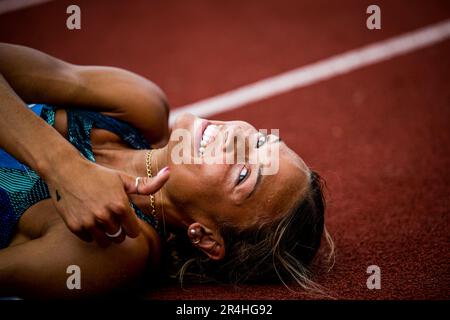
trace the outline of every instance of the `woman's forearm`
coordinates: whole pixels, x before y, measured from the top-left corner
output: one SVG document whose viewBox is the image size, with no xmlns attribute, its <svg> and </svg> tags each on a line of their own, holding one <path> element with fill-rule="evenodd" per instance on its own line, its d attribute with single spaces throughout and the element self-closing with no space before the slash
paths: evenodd
<svg viewBox="0 0 450 320">
<path fill-rule="evenodd" d="M 45 121 L 32 112 L 10 86 L 0 73 L 0 148 L 2 148 L 20 161 L 26 164 L 38 172 L 44 179 L 51 176 L 52 170 L 59 168 L 64 164 L 78 160 L 81 162 L 82 158 L 74 147 L 52 127 L 48 125 Z"/>
<path fill-rule="evenodd" d="M 48 103 L 56 105 L 66 104 L 77 95 L 80 85 L 79 78 L 70 64 L 33 49 L 21 46 L 0 43 L 0 146 L 20 161 L 27 164 L 41 175 L 46 181 L 57 175 L 56 171 L 83 159 L 72 145 L 52 127 L 28 108 L 26 103 Z"/>
</svg>

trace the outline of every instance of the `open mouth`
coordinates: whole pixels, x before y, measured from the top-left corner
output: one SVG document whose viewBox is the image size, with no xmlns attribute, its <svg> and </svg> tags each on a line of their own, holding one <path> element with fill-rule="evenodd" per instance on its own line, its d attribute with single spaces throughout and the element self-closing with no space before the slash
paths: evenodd
<svg viewBox="0 0 450 320">
<path fill-rule="evenodd" d="M 207 146 L 214 141 L 220 130 L 220 126 L 214 124 L 208 123 L 206 120 L 204 126 L 202 122 L 202 127 L 201 136 L 198 140 L 197 148 L 197 152 L 199 156 L 203 156 Z"/>
<path fill-rule="evenodd" d="M 203 134 L 206 129 L 210 123 L 206 120 L 201 118 L 199 122 L 196 121 L 194 125 L 195 127 L 195 131 L 194 140 L 195 138 L 194 145 L 194 151 L 198 157 L 199 155 L 199 149 L 201 145 L 202 137 L 203 139 Z"/>
</svg>

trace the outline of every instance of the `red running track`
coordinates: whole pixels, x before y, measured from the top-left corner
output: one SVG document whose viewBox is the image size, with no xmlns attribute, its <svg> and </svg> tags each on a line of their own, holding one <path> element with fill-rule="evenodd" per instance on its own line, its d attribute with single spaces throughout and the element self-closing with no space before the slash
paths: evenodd
<svg viewBox="0 0 450 320">
<path fill-rule="evenodd" d="M 327 180 L 329 205 L 327 223 L 337 245 L 336 265 L 329 273 L 318 268 L 316 280 L 335 297 L 345 299 L 449 299 L 450 285 L 449 251 L 450 165 L 450 61 L 450 42 L 446 41 L 336 78 L 218 115 L 220 119 L 241 119 L 249 121 L 259 128 L 280 128 L 281 137 Z M 67 1 L 57 1 L 0 16 L 0 40 L 31 46 L 76 63 L 112 65 L 127 68 L 154 80 L 165 90 L 174 108 L 352 49 L 447 19 L 450 15 L 450 4 L 446 1 L 376 1 L 382 10 L 382 30 L 370 31 L 365 28 L 365 10 L 370 3 L 365 1 L 205 1 L 161 1 L 134 1 L 127 6 L 117 1 L 78 1 L 82 11 L 82 31 L 68 31 L 65 27 Z M 261 285 L 236 289 L 225 286 L 196 286 L 183 291 L 176 286 L 151 290 L 144 297 L 155 299 L 286 299 L 311 298 L 307 293 L 290 293 L 283 286 Z M 382 274 L 382 290 L 368 290 L 366 268 L 373 264 L 380 266 Z"/>
</svg>

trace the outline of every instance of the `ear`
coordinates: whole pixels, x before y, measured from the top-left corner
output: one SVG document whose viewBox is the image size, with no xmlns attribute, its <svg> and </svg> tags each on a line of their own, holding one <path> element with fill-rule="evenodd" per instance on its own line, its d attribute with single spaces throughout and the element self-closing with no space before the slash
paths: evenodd
<svg viewBox="0 0 450 320">
<path fill-rule="evenodd" d="M 220 260 L 224 258 L 225 254 L 225 250 L 224 241 L 218 230 L 209 229 L 204 225 L 200 223 L 196 222 L 191 224 L 188 228 L 188 236 L 192 244 L 197 247 L 205 253 L 210 259 L 215 260 Z"/>
</svg>

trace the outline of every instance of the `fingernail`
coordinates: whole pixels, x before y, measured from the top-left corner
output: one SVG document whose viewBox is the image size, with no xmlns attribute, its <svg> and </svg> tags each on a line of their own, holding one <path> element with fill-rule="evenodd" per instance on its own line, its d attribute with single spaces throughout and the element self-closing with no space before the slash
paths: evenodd
<svg viewBox="0 0 450 320">
<path fill-rule="evenodd" d="M 169 171 L 169 167 L 167 166 L 165 167 L 158 172 L 157 176 L 159 176 L 163 174 L 168 171 Z"/>
</svg>

